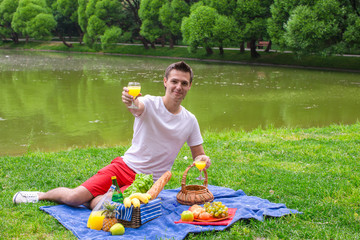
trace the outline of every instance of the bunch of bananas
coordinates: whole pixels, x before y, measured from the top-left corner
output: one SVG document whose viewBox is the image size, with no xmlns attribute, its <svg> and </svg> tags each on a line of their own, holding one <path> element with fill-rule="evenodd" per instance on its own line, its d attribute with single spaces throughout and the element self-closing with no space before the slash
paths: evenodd
<svg viewBox="0 0 360 240">
<path fill-rule="evenodd" d="M 151 198 L 151 195 L 147 193 L 133 193 L 128 197 L 124 199 L 124 206 L 127 208 L 131 207 L 132 204 L 135 207 L 140 207 L 140 202 L 146 204 L 148 203 Z"/>
</svg>

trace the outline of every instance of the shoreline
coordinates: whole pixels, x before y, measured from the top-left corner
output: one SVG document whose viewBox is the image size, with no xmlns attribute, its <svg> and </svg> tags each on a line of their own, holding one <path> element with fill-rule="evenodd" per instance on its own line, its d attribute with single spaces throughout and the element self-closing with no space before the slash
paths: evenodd
<svg viewBox="0 0 360 240">
<path fill-rule="evenodd" d="M 243 65 L 257 66 L 274 67 L 289 68 L 304 69 L 313 70 L 332 71 L 354 73 L 360 73 L 360 69 L 345 68 L 314 66 L 291 65 L 291 64 L 276 63 L 262 62 L 256 61 L 220 59 L 216 59 L 215 54 L 207 58 L 209 56 L 204 56 L 204 58 L 194 57 L 172 56 L 158 55 L 146 54 L 144 50 L 144 54 L 138 54 L 115 52 L 111 52 L 111 50 L 103 51 L 93 51 L 95 52 L 87 51 L 73 51 L 69 48 L 64 48 L 67 50 L 46 49 L 28 48 L 16 47 L 0 46 L 0 50 L 15 51 L 45 52 L 62 53 L 86 54 L 99 55 L 121 56 L 138 57 L 152 58 L 171 59 L 176 59 L 183 60 L 204 62 L 213 63 L 219 63 Z M 117 46 L 138 47 L 142 47 L 141 45 L 129 44 L 120 44 Z M 353 56 L 346 56 L 334 56 L 338 57 L 351 58 L 358 59 L 357 55 Z M 292 54 L 287 52 L 278 52 L 274 50 L 272 53 L 275 54 Z M 228 51 L 239 51 L 233 48 L 227 48 Z M 158 52 L 163 51 L 163 48 L 157 48 Z M 60 42 L 55 42 L 58 46 L 62 47 Z M 178 48 L 185 48 L 185 46 L 175 46 Z M 53 47 L 42 43 L 42 47 L 46 46 Z M 165 46 L 166 50 L 170 49 Z M 268 56 L 262 56 L 264 58 Z"/>
</svg>

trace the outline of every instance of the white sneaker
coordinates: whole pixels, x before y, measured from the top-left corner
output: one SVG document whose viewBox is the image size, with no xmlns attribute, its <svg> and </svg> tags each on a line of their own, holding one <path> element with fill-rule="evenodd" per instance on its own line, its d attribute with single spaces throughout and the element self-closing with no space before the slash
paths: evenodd
<svg viewBox="0 0 360 240">
<path fill-rule="evenodd" d="M 38 198 L 38 193 L 40 193 L 41 192 L 33 191 L 20 191 L 15 194 L 13 198 L 13 202 L 14 204 L 27 203 L 37 203 L 39 201 Z"/>
</svg>

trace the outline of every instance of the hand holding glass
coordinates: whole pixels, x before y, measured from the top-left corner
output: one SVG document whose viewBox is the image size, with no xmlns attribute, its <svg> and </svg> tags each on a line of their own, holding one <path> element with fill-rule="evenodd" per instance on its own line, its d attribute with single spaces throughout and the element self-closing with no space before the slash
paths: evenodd
<svg viewBox="0 0 360 240">
<path fill-rule="evenodd" d="M 127 108 L 138 109 L 138 108 L 134 103 L 135 98 L 140 94 L 141 86 L 139 82 L 129 82 L 127 87 L 129 91 L 128 93 L 132 96 L 133 96 L 133 100 L 131 105 Z"/>
<path fill-rule="evenodd" d="M 206 167 L 206 163 L 205 159 L 201 158 L 197 158 L 199 159 L 195 159 L 195 166 L 199 169 L 200 173 L 199 177 L 195 178 L 198 180 L 205 180 L 205 179 L 202 175 L 202 170 Z"/>
</svg>

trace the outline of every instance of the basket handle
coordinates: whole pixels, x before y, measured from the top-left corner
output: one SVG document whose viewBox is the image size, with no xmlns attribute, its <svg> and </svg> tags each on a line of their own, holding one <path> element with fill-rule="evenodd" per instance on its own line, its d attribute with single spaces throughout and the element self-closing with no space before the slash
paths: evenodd
<svg viewBox="0 0 360 240">
<path fill-rule="evenodd" d="M 188 166 L 183 175 L 181 183 L 181 189 L 183 190 L 180 190 L 186 194 L 187 193 L 186 186 L 186 180 L 187 174 L 190 169 L 191 168 L 195 166 L 195 163 L 194 163 L 189 166 Z M 208 177 L 207 172 L 204 168 L 202 171 L 204 172 L 205 178 L 203 185 L 203 186 L 207 187 L 208 185 Z"/>
</svg>

